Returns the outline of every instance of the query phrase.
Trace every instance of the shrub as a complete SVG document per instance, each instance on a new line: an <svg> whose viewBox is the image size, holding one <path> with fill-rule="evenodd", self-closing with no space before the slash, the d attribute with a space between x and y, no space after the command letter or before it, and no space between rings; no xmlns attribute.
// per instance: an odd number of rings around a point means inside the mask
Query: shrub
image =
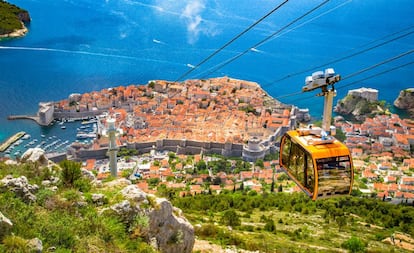
<svg viewBox="0 0 414 253"><path fill-rule="evenodd" d="M232 226L232 227L239 226L241 223L240 217L239 216L235 210L231 209L224 211L222 218L221 219L221 223L225 225Z"/></svg>
<svg viewBox="0 0 414 253"><path fill-rule="evenodd" d="M12 253L13 252L29 252L26 245L27 245L27 241L25 239L18 236L12 235L8 235L10 236L6 236L3 240L3 242L5 249L4 253L5 252L8 253L8 252Z"/></svg>
<svg viewBox="0 0 414 253"><path fill-rule="evenodd" d="M67 160L65 160L60 163L60 165L62 168L61 175L61 179L62 181L65 186L73 186L76 180L77 180L81 178L81 164L79 163Z"/></svg>
<svg viewBox="0 0 414 253"><path fill-rule="evenodd" d="M365 252L365 243L358 238L353 236L351 238L341 244L341 247L349 250L349 251L354 253L359 252Z"/></svg>

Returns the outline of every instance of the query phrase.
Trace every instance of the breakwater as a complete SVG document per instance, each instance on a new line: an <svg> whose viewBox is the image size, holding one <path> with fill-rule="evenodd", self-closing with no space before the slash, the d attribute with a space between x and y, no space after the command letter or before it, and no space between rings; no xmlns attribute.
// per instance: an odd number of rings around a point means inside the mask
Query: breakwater
<svg viewBox="0 0 414 253"><path fill-rule="evenodd" d="M17 141L21 138L26 134L24 131L22 131L15 134L8 139L2 144L0 146L0 152L3 152L10 147L13 143Z"/></svg>

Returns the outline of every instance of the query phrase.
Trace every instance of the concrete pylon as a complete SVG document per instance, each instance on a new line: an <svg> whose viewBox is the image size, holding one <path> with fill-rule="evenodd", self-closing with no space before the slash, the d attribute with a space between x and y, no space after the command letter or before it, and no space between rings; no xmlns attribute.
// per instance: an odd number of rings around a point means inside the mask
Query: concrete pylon
<svg viewBox="0 0 414 253"><path fill-rule="evenodd" d="M117 177L118 172L117 171L117 157L118 147L116 143L116 138L117 130L115 124L116 120L113 118L108 118L107 121L107 125L108 129L107 131L109 139L108 156L109 154L109 165L111 173L111 176L116 177Z"/></svg>

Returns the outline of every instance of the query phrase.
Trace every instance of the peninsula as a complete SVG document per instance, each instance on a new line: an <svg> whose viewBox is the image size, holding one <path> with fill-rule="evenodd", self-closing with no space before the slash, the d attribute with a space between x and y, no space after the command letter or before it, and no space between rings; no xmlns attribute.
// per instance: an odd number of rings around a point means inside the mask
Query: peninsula
<svg viewBox="0 0 414 253"><path fill-rule="evenodd" d="M0 0L0 38L11 38L24 36L28 31L27 27L24 25L30 23L31 19L29 13L25 10L15 5L9 3L3 0Z"/></svg>

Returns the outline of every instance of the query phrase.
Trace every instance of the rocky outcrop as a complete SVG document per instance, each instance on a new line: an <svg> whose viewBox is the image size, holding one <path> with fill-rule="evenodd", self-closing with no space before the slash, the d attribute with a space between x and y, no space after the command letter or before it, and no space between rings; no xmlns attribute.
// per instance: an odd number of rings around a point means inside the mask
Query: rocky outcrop
<svg viewBox="0 0 414 253"><path fill-rule="evenodd" d="M48 161L48 160L45 155L45 151L43 149L39 148L30 148L25 152L24 152L21 158L21 162L25 163L26 162L30 162L34 163L38 162L43 165L47 165Z"/></svg>
<svg viewBox="0 0 414 253"><path fill-rule="evenodd" d="M176 217L173 211L173 208L170 202L162 198L158 198L155 200L156 206L149 214L150 219L149 226L149 238L155 238L156 244L158 248L161 252L178 253L192 252L195 238L193 226L183 217Z"/></svg>
<svg viewBox="0 0 414 253"><path fill-rule="evenodd" d="M33 185L29 184L27 178L23 176L17 178L13 178L13 176L9 175L6 176L6 177L1 180L0 181L0 192L9 191L13 192L17 195L16 196L21 198L25 203L35 202L37 197L33 194L40 188L35 184Z"/></svg>
<svg viewBox="0 0 414 253"><path fill-rule="evenodd" d="M369 116L373 116L377 114L382 114L386 112L385 103L376 100L377 94L373 95L369 92L365 90L372 90L370 89L365 88L361 89L353 90L348 92L347 96L344 98L339 100L334 108L334 111L339 114L350 116L356 119L361 121L365 119L365 117Z"/></svg>
<svg viewBox="0 0 414 253"><path fill-rule="evenodd" d="M0 212L0 241L4 236L9 234L13 225L13 223L6 217Z"/></svg>
<svg viewBox="0 0 414 253"><path fill-rule="evenodd" d="M169 201L163 198L158 198L153 195L147 194L139 189L136 185L129 185L121 190L121 194L127 199L117 204L112 205L109 209L118 215L130 228L138 236L145 239L148 243L161 252L166 253L188 253L192 252L195 240L194 228L181 214L180 210L173 207ZM134 223L138 217L149 222L138 226Z"/></svg>
<svg viewBox="0 0 414 253"><path fill-rule="evenodd" d="M397 98L394 102L394 106L400 109L407 110L410 114L414 116L414 88L407 88L409 89L402 90Z"/></svg>

